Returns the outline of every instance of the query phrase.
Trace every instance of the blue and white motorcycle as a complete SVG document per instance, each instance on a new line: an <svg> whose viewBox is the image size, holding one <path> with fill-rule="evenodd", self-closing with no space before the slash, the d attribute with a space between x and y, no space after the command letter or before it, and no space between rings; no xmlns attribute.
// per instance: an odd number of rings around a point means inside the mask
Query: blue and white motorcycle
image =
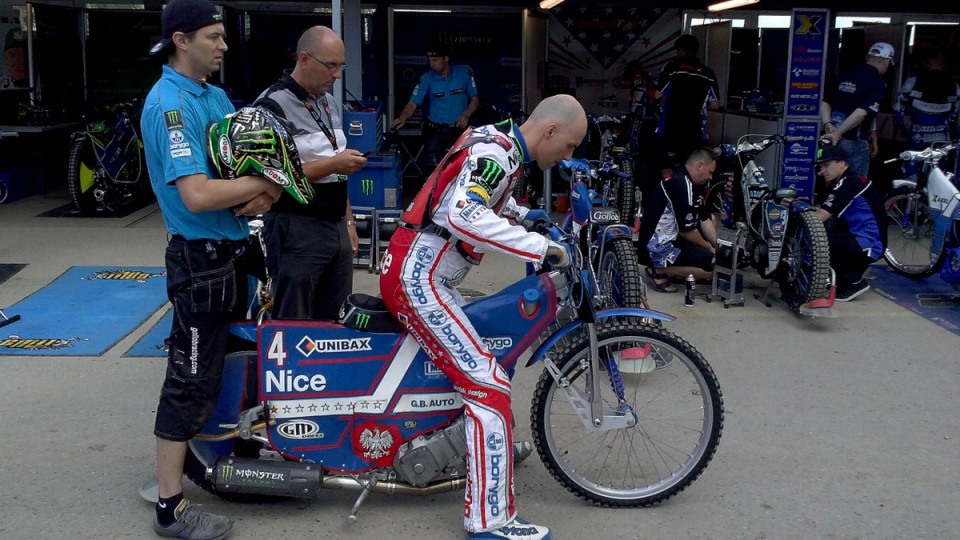
<svg viewBox="0 0 960 540"><path fill-rule="evenodd" d="M370 493L426 495L463 490L466 484L466 444L461 399L453 386L375 296L354 295L345 303L339 322L293 321L252 321L233 324L219 402L201 434L190 441L184 472L205 490L227 499L306 498L317 496L322 488L358 490L359 494L347 521L355 522L357 510ZM674 317L653 310L626 308L597 311L592 301L596 286L573 237L541 224L541 231L571 247L573 263L563 270L547 265L499 292L473 301L464 308L476 329L511 377L521 356L533 350L525 366L543 365L532 402L530 421L537 453L551 474L569 491L595 505L621 507L649 506L665 500L685 489L703 472L717 450L723 424L723 399L715 374L703 356L686 340L645 320L672 321Z"/></svg>

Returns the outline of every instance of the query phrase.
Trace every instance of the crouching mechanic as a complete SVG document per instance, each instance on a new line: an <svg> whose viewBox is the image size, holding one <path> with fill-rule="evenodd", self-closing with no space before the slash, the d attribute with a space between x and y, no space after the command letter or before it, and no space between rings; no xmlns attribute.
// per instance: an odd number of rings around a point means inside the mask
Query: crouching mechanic
<svg viewBox="0 0 960 540"><path fill-rule="evenodd" d="M828 145L818 151L816 162L829 190L817 211L817 217L824 223L828 236L831 266L836 274L836 301L847 302L859 296L870 288L863 275L869 265L883 256L887 241L887 228L879 225L885 223L886 215L882 199L872 182L851 169L848 155L838 146Z"/></svg>
<svg viewBox="0 0 960 540"><path fill-rule="evenodd" d="M570 157L587 132L586 114L574 97L559 95L543 100L521 127L507 121L466 131L442 160L402 217L401 226L393 236L382 264L381 293L386 306L414 336L443 373L453 382L465 405L466 438L468 446L464 525L470 538L541 540L550 537L549 529L518 519L514 506L512 437L511 382L461 309L465 301L454 287L462 283L472 265L478 265L485 251L496 250L530 262L543 262L547 255L569 265L569 255L566 248L528 230L545 212L518 207L511 194L522 164L534 160L543 171ZM440 329L428 321L444 317L449 322Z"/></svg>
<svg viewBox="0 0 960 540"><path fill-rule="evenodd" d="M701 188L712 176L716 168L716 157L710 148L702 147L690 152L683 167L676 170L672 176L662 181L652 193L644 211L638 238L638 261L647 266L647 272L656 290L660 292L676 292L677 288L669 283L669 276L681 278L691 274L698 280L711 280L715 260L716 230L714 219L704 203Z"/></svg>

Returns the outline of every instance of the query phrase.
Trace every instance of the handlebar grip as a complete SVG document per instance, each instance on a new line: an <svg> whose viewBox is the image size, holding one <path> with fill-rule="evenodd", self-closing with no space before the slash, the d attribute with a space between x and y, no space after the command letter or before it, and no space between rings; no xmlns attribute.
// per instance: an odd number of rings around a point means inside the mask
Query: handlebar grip
<svg viewBox="0 0 960 540"><path fill-rule="evenodd" d="M545 258L544 261L552 266L556 266L557 265L561 262L561 258L557 256L548 254Z"/></svg>
<svg viewBox="0 0 960 540"><path fill-rule="evenodd" d="M535 223L533 228L538 233L547 236L555 241L559 241L563 236L563 231L558 226L543 219L538 219Z"/></svg>

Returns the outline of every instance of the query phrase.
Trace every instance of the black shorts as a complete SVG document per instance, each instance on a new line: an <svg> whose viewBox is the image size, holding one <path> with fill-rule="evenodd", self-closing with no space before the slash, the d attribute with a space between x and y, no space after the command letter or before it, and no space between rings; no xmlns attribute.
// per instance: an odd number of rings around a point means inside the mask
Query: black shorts
<svg viewBox="0 0 960 540"><path fill-rule="evenodd" d="M692 244L682 239L678 238L673 242L674 246L680 250L680 252L673 266L680 266L695 267L712 273L714 266L714 254L708 249L701 246Z"/></svg>
<svg viewBox="0 0 960 540"><path fill-rule="evenodd" d="M187 441L199 432L213 410L219 395L226 345L230 322L242 317L245 310L246 275L235 271L234 260L243 242L189 241L175 236L168 244L165 255L168 297L173 307L173 322L170 335L164 342L168 347L168 364L156 414L154 433L157 437L172 441Z"/></svg>

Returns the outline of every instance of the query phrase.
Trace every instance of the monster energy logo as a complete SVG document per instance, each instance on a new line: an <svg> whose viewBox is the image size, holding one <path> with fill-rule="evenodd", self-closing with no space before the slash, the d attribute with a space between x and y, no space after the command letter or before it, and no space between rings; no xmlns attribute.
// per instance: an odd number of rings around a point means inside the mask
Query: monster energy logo
<svg viewBox="0 0 960 540"><path fill-rule="evenodd" d="M221 478L225 481L231 481L233 477L234 471L234 466L230 465L225 465L221 467Z"/></svg>
<svg viewBox="0 0 960 540"><path fill-rule="evenodd" d="M488 191L494 191L500 178L504 177L504 172L501 166L495 161L488 159L483 159L483 170L474 176L473 180L479 184L487 188Z"/></svg>
<svg viewBox="0 0 960 540"><path fill-rule="evenodd" d="M374 186L374 180L371 178L366 178L361 180L361 184L363 195L368 197L373 194Z"/></svg>
<svg viewBox="0 0 960 540"><path fill-rule="evenodd" d="M164 113L165 122L168 130L178 129L183 127L182 122L181 115L179 110L171 110Z"/></svg>
<svg viewBox="0 0 960 540"><path fill-rule="evenodd" d="M358 329L365 329L368 325L370 321L370 315L365 313L357 313L355 320L355 327Z"/></svg>

